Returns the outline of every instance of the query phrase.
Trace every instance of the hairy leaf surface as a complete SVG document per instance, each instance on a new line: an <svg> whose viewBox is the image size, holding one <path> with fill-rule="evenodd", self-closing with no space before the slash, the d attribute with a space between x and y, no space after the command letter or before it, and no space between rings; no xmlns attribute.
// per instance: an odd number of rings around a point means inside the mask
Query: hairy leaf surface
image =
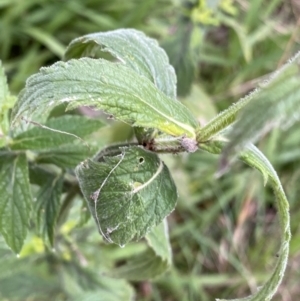
<svg viewBox="0 0 300 301"><path fill-rule="evenodd" d="M120 154L112 157L103 157L101 161L97 162L90 160L84 162L76 168L76 174L79 180L80 186L85 198L88 202L89 208L94 217L100 233L108 242L112 242L122 246L133 239L138 240L147 234L151 229L157 225L174 209L177 198L177 191L174 183L167 168L157 155L146 151L138 147L133 147L129 148L120 148Z"/></svg>
<svg viewBox="0 0 300 301"><path fill-rule="evenodd" d="M151 279L161 274L167 270L170 266L172 262L171 246L169 240L167 220L165 218L164 221L153 229L150 233L146 235L146 239L150 247L150 248L138 255L130 259L123 265L115 269L112 272L108 273L114 277L123 278L130 280L134 280L138 281Z"/></svg>
<svg viewBox="0 0 300 301"><path fill-rule="evenodd" d="M158 45L157 41L148 37L142 32L132 29L119 29L112 31L95 33L86 35L73 40L69 45L66 51L65 56L66 59L85 57L86 56L101 57L98 51L108 52L116 58L139 74L146 77L154 83L157 88L168 96L175 99L176 97L176 76L173 67L170 65L168 57L163 49Z"/></svg>
<svg viewBox="0 0 300 301"><path fill-rule="evenodd" d="M5 155L0 153L0 227L0 231L9 246L14 252L19 253L21 249L27 233L27 228L31 210L31 203L32 201L29 182L28 169L26 157L24 154L16 155Z"/></svg>
<svg viewBox="0 0 300 301"><path fill-rule="evenodd" d="M198 126L198 122L194 118L186 107L170 98L156 88L154 84L146 78L138 74L122 64L118 64L100 59L83 58L78 60L71 60L67 62L59 62L47 68L42 68L39 72L28 79L26 87L20 95L14 111L14 120L18 119L25 113L29 114L35 112L45 112L61 103L65 102L69 103L68 109L84 105L89 105L102 110L112 115L117 119L135 126L139 126L149 128L155 128L171 135L177 136L184 135L193 138L195 137L195 130Z"/></svg>

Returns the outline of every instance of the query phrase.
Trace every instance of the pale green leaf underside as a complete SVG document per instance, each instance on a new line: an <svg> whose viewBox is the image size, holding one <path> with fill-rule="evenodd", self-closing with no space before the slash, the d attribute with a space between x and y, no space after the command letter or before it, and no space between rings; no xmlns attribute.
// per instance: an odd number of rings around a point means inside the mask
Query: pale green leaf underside
<svg viewBox="0 0 300 301"><path fill-rule="evenodd" d="M87 56L100 57L99 51L108 52L128 67L129 67L139 74L146 77L154 83L157 88L171 98L176 99L176 76L173 67L170 65L168 57L163 49L158 45L157 41L148 37L142 32L132 29L119 29L112 31L95 33L86 35L73 40L69 45L65 54L65 59L78 58Z"/></svg>
<svg viewBox="0 0 300 301"><path fill-rule="evenodd" d="M151 279L165 272L170 266L172 262L171 246L169 240L167 220L165 218L164 221L154 228L150 233L146 235L146 239L151 249L148 249L140 254L130 259L123 265L111 271L109 274L114 277L121 278L138 281L147 280Z"/></svg>
<svg viewBox="0 0 300 301"><path fill-rule="evenodd" d="M31 210L31 203L32 201L30 189L26 156L22 154L16 156L10 155L0 155L0 227L0 231L9 247L15 252L19 253L22 247L24 239L25 239Z"/></svg>
<svg viewBox="0 0 300 301"><path fill-rule="evenodd" d="M40 72L30 77L27 82L26 87L21 93L14 111L14 120L19 119L24 113L30 114L36 111L41 113L49 110L60 103L69 103L68 109L84 105L88 105L102 110L118 119L131 125L157 129L168 134L176 136L185 135L192 138L195 138L195 130L199 125L188 109L179 102L176 102L157 89L148 79L138 74L122 64L113 63L100 59L83 58L78 60L71 60L67 62L59 62L47 68L42 68Z"/></svg>
<svg viewBox="0 0 300 301"><path fill-rule="evenodd" d="M108 242L112 242L122 246L133 239L138 240L147 234L151 229L157 225L174 209L177 198L177 192L176 187L167 168L157 155L146 151L138 147L133 147L129 148L120 148L120 154L113 157L104 157L102 162L97 162L88 159L76 168L76 173L83 194L88 203L90 210L94 217L100 233Z"/></svg>
<svg viewBox="0 0 300 301"><path fill-rule="evenodd" d="M46 128L36 126L20 134L13 139L10 144L10 148L16 150L27 150L25 149L36 150L51 149L66 144L71 143L79 137L83 139L99 129L104 125L102 121L98 119L91 119L83 116L69 115L65 115L63 116L49 119L46 123L41 126L48 127Z"/></svg>
<svg viewBox="0 0 300 301"><path fill-rule="evenodd" d="M230 141L225 150L227 154L234 150L238 150L246 145L247 143L256 141L260 136L275 127L280 126L288 127L289 126L300 119L300 87L299 83L300 77L299 69L300 55L300 51L291 61L273 75L267 84L263 83L259 89L245 98L249 104L244 107L239 114L237 122L234 124L228 135Z"/></svg>
<svg viewBox="0 0 300 301"><path fill-rule="evenodd" d="M35 215L37 223L37 227L39 231L43 236L47 238L51 246L53 246L54 238L54 234L55 224L58 216L60 205L60 201L62 190L63 181L63 177L54 177L48 179L45 183L40 189L38 193L36 202L34 203L34 207Z"/></svg>
<svg viewBox="0 0 300 301"><path fill-rule="evenodd" d="M236 301L270 301L282 280L285 271L289 253L289 244L291 236L290 228L289 205L278 176L270 163L264 155L253 145L248 145L246 149L239 155L240 159L252 167L258 169L262 174L266 183L268 181L273 189L277 202L278 213L280 222L281 238L281 245L280 247L278 261L272 274L267 282L254 295L240 299L232 299ZM199 147L212 153L222 153L223 143L216 141L209 144L198 145ZM227 301L222 299L217 299L220 301Z"/></svg>

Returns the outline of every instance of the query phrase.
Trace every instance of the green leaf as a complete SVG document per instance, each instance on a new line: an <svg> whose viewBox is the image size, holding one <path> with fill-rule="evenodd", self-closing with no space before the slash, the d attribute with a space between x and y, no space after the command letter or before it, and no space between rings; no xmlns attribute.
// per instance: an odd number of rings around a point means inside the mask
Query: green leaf
<svg viewBox="0 0 300 301"><path fill-rule="evenodd" d="M71 60L67 62L59 62L47 68L42 68L39 72L28 79L26 87L20 95L14 110L14 117L15 121L25 113L29 114L34 112L45 113L55 106L65 102L69 103L69 109L84 105L89 105L102 110L120 120L135 126L139 126L149 128L154 128L171 135L178 136L185 135L191 138L195 138L195 130L198 126L198 122L194 118L186 107L170 98L160 91L146 78L138 74L122 64L118 64L99 59L82 58L78 60Z"/></svg>
<svg viewBox="0 0 300 301"><path fill-rule="evenodd" d="M45 296L51 296L53 300L57 300L57 296L61 292L59 278L53 273L45 273L46 271L50 271L49 266L46 265L46 257L42 257L32 256L24 258L18 258L11 252L7 254L1 254L1 259L0 263L1 267L0 280L0 288L1 286L0 297L1 300L12 300L16 301L27 300L44 300ZM50 264L49 254L47 254L49 262ZM52 268L53 266L53 260L52 262Z"/></svg>
<svg viewBox="0 0 300 301"><path fill-rule="evenodd" d="M172 262L171 246L169 241L167 220L165 218L164 221L156 227L148 234L146 235L146 239L150 247L150 248L138 255L130 259L123 265L111 271L109 275L119 278L126 278L124 279L139 281L144 280L148 280L157 276L161 274L167 270L170 266Z"/></svg>
<svg viewBox="0 0 300 301"><path fill-rule="evenodd" d="M29 179L31 184L36 184L34 185L42 186L44 185L46 180L49 180L56 176L55 172L44 167L31 162L29 162Z"/></svg>
<svg viewBox="0 0 300 301"><path fill-rule="evenodd" d="M12 108L16 100L16 98L10 95L9 89L7 84L7 80L4 68L3 68L1 60L0 61L0 147L1 147L6 144L5 134L8 132L9 128L9 109Z"/></svg>
<svg viewBox="0 0 300 301"><path fill-rule="evenodd" d="M98 273L96 273L92 270L83 267L77 263L73 261L68 262L64 261L61 266L61 273L62 283L64 290L71 299L67 299L71 301L78 300L90 300L90 301L94 300L113 301L126 300L130 301L133 300L134 294L132 287L125 281L117 279L112 279Z"/></svg>
<svg viewBox="0 0 300 301"><path fill-rule="evenodd" d="M42 125L42 127L38 126L21 133L12 140L10 144L11 149L18 150L36 150L51 149L67 144L69 144L75 140L79 137L83 139L99 129L104 125L102 121L97 119L92 119L82 116L70 115L66 115L61 117L56 118L52 118Z"/></svg>
<svg viewBox="0 0 300 301"><path fill-rule="evenodd" d="M138 240L147 234L151 229L157 225L174 209L177 198L177 191L168 169L156 154L146 151L139 147L132 147L130 148L120 148L120 153L111 157L104 156L101 162L96 162L91 160L87 160L77 167L75 171L83 194L88 203L90 211L94 217L100 233L108 242L112 242L122 246L133 239Z"/></svg>
<svg viewBox="0 0 300 301"><path fill-rule="evenodd" d="M276 197L279 218L280 222L281 238L281 243L280 247L278 261L272 274L267 282L253 295L242 299L232 299L235 301L269 301L276 292L283 278L287 263L289 252L289 245L291 237L290 226L289 205L280 181L275 171L270 163L264 155L253 145L248 145L246 149L240 155L240 159L252 167L258 170L262 173L265 184L268 180L273 190ZM221 153L225 144L219 141L215 141L205 144L200 144L199 147L212 153ZM222 299L216 299L219 301L227 301Z"/></svg>
<svg viewBox="0 0 300 301"><path fill-rule="evenodd" d="M76 295L67 300L70 301L121 301L119 300L126 301L130 301L134 300L134 292L132 287L126 282L122 280L113 279L101 276L101 278L99 281L99 289L90 291L86 291Z"/></svg>
<svg viewBox="0 0 300 301"><path fill-rule="evenodd" d="M32 270L32 266L28 267L28 262L27 264L27 268L25 271L11 275L6 278L0 279L1 292L0 295L2 297L1 300L13 300L17 301L24 300L43 300L45 296L52 296L52 298L57 300L54 292L56 292L58 286L57 284L57 280L52 278L50 279L41 272L37 272ZM19 265L19 261L15 261L15 265Z"/></svg>
<svg viewBox="0 0 300 301"><path fill-rule="evenodd" d="M158 45L157 41L146 36L142 32L132 29L120 29L112 31L95 33L86 35L73 40L69 45L66 51L65 56L66 59L85 57L86 56L101 57L101 52L108 52L120 61L140 75L146 77L154 83L157 88L171 98L176 98L176 76L173 68L169 63L168 57L163 49Z"/></svg>
<svg viewBox="0 0 300 301"><path fill-rule="evenodd" d="M245 98L249 104L240 111L238 119L227 136L230 141L225 150L226 154L236 151L242 148L248 143L254 142L264 134L273 128L280 126L287 127L299 120L300 104L299 71L300 51L291 61L273 75L267 83L263 83L261 87Z"/></svg>
<svg viewBox="0 0 300 301"><path fill-rule="evenodd" d="M56 148L48 149L44 151L40 151L37 155L35 159L36 163L44 163L53 164L63 168L74 168L82 161L88 157L91 157L97 150L93 147L87 147L87 145L77 144L67 144Z"/></svg>
<svg viewBox="0 0 300 301"><path fill-rule="evenodd" d="M9 247L15 252L19 253L21 249L27 233L27 228L31 210L31 204L32 200L29 182L28 169L26 157L24 154L16 155L5 155L0 153L0 231Z"/></svg>
<svg viewBox="0 0 300 301"><path fill-rule="evenodd" d="M58 177L53 177L47 180L38 192L37 199L34 205L34 209L37 223L37 227L39 231L43 236L48 238L50 245L53 246L54 238L54 231L60 207L60 200L62 192L63 179L62 175Z"/></svg>
<svg viewBox="0 0 300 301"><path fill-rule="evenodd" d="M163 222L156 227L147 235L146 234L146 239L149 245L153 250L155 252L156 256L160 257L163 261L166 261L170 266L172 262L172 255L170 243L169 238L168 228L168 224L166 219L164 219Z"/></svg>
<svg viewBox="0 0 300 301"><path fill-rule="evenodd" d="M9 95L9 91L7 83L7 81L4 69L2 65L1 59L0 61L0 113L1 115L4 106L6 102L6 100Z"/></svg>

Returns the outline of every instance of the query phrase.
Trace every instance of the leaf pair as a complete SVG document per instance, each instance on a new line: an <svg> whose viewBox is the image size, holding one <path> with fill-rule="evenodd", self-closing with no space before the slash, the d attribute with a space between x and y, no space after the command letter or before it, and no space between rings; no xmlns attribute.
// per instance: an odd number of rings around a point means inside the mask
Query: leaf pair
<svg viewBox="0 0 300 301"><path fill-rule="evenodd" d="M117 119L135 126L149 128L154 128L173 136L180 136L184 135L191 138L195 138L195 130L199 125L188 109L179 102L175 101L175 86L176 80L173 69L169 64L166 54L158 47L156 42L133 30L121 30L111 33L90 35L74 41L69 47L66 55L68 59L70 55L83 56L87 50L90 55L95 49L109 51L119 59L122 63L114 63L101 59L84 58L77 60L71 60L65 63L59 62L48 68L42 68L39 72L28 79L26 87L20 95L18 102L14 110L14 122L25 113L30 114L34 112L44 113L61 103L68 103L68 109L86 105L103 110ZM94 45L92 51L89 45Z"/></svg>
<svg viewBox="0 0 300 301"><path fill-rule="evenodd" d="M195 138L195 133L198 123L187 108L176 100L176 77L165 53L158 45L156 41L135 30L118 30L113 32L93 34L74 40L69 46L66 52L66 59L90 55L102 56L104 52L108 52L120 61L112 62L102 59L83 58L66 62L59 62L48 68L42 68L40 72L28 79L26 87L22 92L13 113L14 123L25 114L48 112L54 107L62 103L67 103L67 108L72 109L85 104L103 110L114 117L135 127L144 128L148 134L154 129L175 137ZM93 213L101 233L107 240L123 245L134 237L137 239L142 237L165 218L174 208L177 195L175 186L165 165L157 156L144 151L140 148L123 149L119 156L105 157L103 162L88 161L76 170L81 187ZM21 134L15 143L15 147L27 147L26 143L30 143L30 137ZM48 138L40 136L40 144L47 144ZM38 136L38 130L33 130L32 135ZM122 169L126 170L128 175L122 174ZM55 129L50 123L47 127ZM53 143L60 138L53 138ZM143 163L137 163L140 158Z"/></svg>

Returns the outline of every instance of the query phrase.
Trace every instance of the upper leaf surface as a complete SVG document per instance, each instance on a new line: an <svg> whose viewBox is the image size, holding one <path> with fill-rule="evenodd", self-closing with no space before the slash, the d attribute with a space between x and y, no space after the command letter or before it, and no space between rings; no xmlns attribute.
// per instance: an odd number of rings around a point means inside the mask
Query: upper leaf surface
<svg viewBox="0 0 300 301"><path fill-rule="evenodd" d="M187 108L179 102L176 102L157 89L153 83L145 77L141 76L122 64L118 64L100 59L83 58L78 60L71 60L67 62L59 62L47 68L42 68L39 73L32 76L28 79L25 90L21 93L14 110L14 120L18 119L26 112L29 114L35 111L42 112L48 111L55 106L65 102L69 103L68 108L73 108L84 105L89 105L103 110L120 120L135 126L139 126L149 128L156 128L171 135L177 136L184 135L193 138L195 137L195 129L199 125Z"/></svg>
<svg viewBox="0 0 300 301"><path fill-rule="evenodd" d="M157 88L168 96L175 99L176 97L176 76L173 68L169 63L168 57L163 49L158 45L157 41L146 36L142 32L132 29L119 29L113 31L90 34L77 38L70 43L66 51L65 56L66 59L77 58L89 56L99 57L98 52L101 51L108 52L120 61L141 75L146 77L154 83Z"/></svg>
<svg viewBox="0 0 300 301"><path fill-rule="evenodd" d="M65 115L57 118L52 118L47 121L42 127L37 126L28 130L28 131L23 132L14 138L10 145L11 148L17 150L29 149L34 150L40 150L53 148L70 143L75 140L77 136L81 138L87 137L89 135L99 129L103 126L103 122L98 119L92 119L82 116L69 115ZM73 136L67 134L69 133Z"/></svg>
<svg viewBox="0 0 300 301"><path fill-rule="evenodd" d="M0 231L8 244L14 252L18 253L21 249L26 236L28 223L31 209L31 201L32 201L29 182L28 169L26 157L23 153L17 156L9 155L0 155L0 227Z"/></svg>
<svg viewBox="0 0 300 301"><path fill-rule="evenodd" d="M79 184L91 211L94 217L101 234L107 241L116 243L122 246L134 238L139 239L146 235L152 228L158 224L174 209L177 198L177 191L174 183L167 168L157 155L146 151L138 147L122 148L120 154L112 157L103 157L103 162L96 162L89 159L76 168L76 174L79 180Z"/></svg>

